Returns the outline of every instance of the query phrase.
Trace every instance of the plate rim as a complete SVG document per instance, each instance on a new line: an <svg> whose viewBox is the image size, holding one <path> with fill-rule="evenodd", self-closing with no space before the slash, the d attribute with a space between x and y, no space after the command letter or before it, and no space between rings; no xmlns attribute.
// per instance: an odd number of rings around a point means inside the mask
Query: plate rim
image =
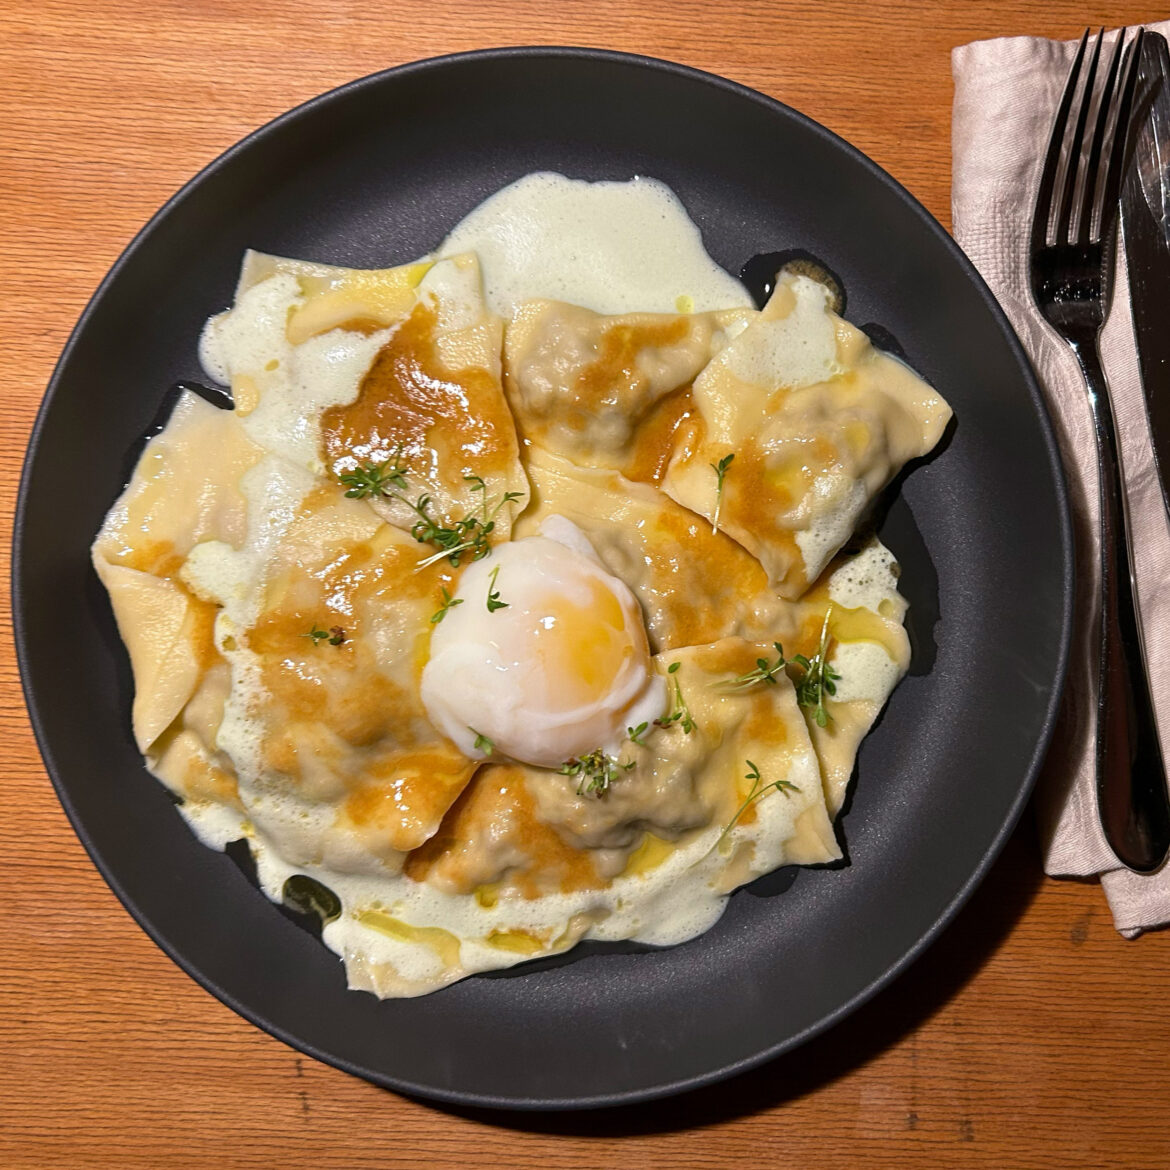
<svg viewBox="0 0 1170 1170"><path fill-rule="evenodd" d="M554 45L521 45L474 49L417 59L358 77L300 102L249 132L201 168L165 201L127 243L92 293L57 359L31 429L21 468L10 548L10 584L15 645L23 698L45 769L72 828L102 878L147 937L201 987L254 1026L300 1052L357 1077L410 1096L446 1104L517 1112L586 1110L656 1100L708 1086L756 1068L830 1030L906 972L949 925L989 872L1016 826L1035 785L1055 729L1069 669L1075 587L1072 516L1067 485L1051 413L1030 360L1012 324L978 270L951 235L906 187L851 143L801 111L743 83L670 59L597 47ZM331 102L415 74L474 62L539 58L569 58L646 69L718 89L796 122L859 165L901 200L958 265L998 324L1021 375L1037 418L1057 506L1061 555L1061 618L1056 667L1047 707L1022 783L978 865L910 949L845 1002L802 1030L748 1056L703 1073L648 1087L588 1096L523 1099L447 1089L390 1076L326 1052L259 1015L194 966L148 921L97 850L60 779L32 689L28 639L24 614L23 555L27 498L32 464L64 372L90 320L110 288L164 220L203 183L262 138L280 132Z"/></svg>

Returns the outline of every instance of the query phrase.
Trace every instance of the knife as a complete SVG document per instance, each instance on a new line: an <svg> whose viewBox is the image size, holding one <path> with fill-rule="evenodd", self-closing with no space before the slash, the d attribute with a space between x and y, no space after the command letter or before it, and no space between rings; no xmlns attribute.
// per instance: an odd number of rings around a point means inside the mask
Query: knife
<svg viewBox="0 0 1170 1170"><path fill-rule="evenodd" d="M1170 52L1164 37L1147 31L1143 40L1138 91L1146 95L1146 102L1137 104L1138 124L1130 127L1135 138L1131 164L1126 168L1121 207L1124 249L1129 278L1131 306L1142 384L1157 472L1166 511L1170 515L1170 300Z"/></svg>

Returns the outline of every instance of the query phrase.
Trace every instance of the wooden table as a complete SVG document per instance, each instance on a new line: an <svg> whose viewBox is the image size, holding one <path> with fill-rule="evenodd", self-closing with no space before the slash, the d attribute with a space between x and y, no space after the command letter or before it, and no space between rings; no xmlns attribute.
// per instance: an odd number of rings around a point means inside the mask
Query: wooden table
<svg viewBox="0 0 1170 1170"><path fill-rule="evenodd" d="M397 1097L298 1054L240 1019L185 976L147 939L99 878L58 807L28 727L10 638L0 648L0 727L5 765L0 783L0 889L6 920L0 943L0 1164L7 1167L450 1166L1079 1166L1154 1167L1170 1165L1170 933L1122 941L1096 885L1044 879L1028 816L988 879L940 942L899 982L829 1035L756 1072L685 1098L607 1113L537 1116L442 1109ZM294 104L352 78L415 58L484 46L547 43L603 46L660 55L732 77L799 108L853 142L909 187L942 222L949 223L951 47L973 39L1024 32L1073 37L1088 19L1112 25L1170 15L1151 4L982 0L955 5L889 0L744 0L724 6L687 0L299 3L234 0L4 0L0 7L0 249L7 275L0 301L0 376L6 408L0 420L5 559L10 518L27 436L55 359L92 290L139 226L187 178L242 135Z"/></svg>

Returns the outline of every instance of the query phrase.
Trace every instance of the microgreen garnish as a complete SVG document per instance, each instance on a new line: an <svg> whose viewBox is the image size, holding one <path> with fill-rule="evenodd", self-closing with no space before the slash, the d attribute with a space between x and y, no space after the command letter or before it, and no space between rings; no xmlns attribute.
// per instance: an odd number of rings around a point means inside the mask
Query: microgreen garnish
<svg viewBox="0 0 1170 1170"><path fill-rule="evenodd" d="M736 691L749 689L759 683L763 683L775 685L779 673L787 664L781 643L775 641L773 645L779 654L775 663L769 663L766 658L758 658L756 669L746 673L725 684L725 689Z"/></svg>
<svg viewBox="0 0 1170 1170"><path fill-rule="evenodd" d="M735 453L729 453L716 463L709 464L717 475L716 498L716 503L712 521L712 534L718 531L724 488L725 475L735 457Z"/></svg>
<svg viewBox="0 0 1170 1170"><path fill-rule="evenodd" d="M627 738L632 742L640 746L646 747L646 745L643 737L650 725L646 722L642 722L636 727L627 727Z"/></svg>
<svg viewBox="0 0 1170 1170"><path fill-rule="evenodd" d="M801 792L800 788L784 778L764 784L757 765L749 759L745 761L749 769L744 778L753 782L747 797L739 807L722 832L712 849L717 849L749 806L770 791L784 792L786 796L791 792Z"/></svg>
<svg viewBox="0 0 1170 1170"><path fill-rule="evenodd" d="M491 572L489 576L488 591L486 601L486 607L489 612L494 612L500 609L508 607L508 603L500 601L500 594L498 589L494 589L499 572L500 566L496 565Z"/></svg>
<svg viewBox="0 0 1170 1170"><path fill-rule="evenodd" d="M346 635L344 629L339 626L334 626L327 630L321 629L314 623L309 632L301 636L312 639L314 647L319 645L321 641L326 640L333 646L339 646L346 641Z"/></svg>
<svg viewBox="0 0 1170 1170"><path fill-rule="evenodd" d="M469 727L469 730L475 732L474 748L478 751L482 751L489 757L493 754L495 745L491 739L474 729Z"/></svg>
<svg viewBox="0 0 1170 1170"><path fill-rule="evenodd" d="M842 677L827 661L827 652L829 644L829 618L832 608L831 604L826 611L817 652L811 660L800 654L792 660L804 670L804 676L796 686L797 700L800 706L810 710L815 723L822 728L827 726L829 716L824 705L825 696L835 696L837 682Z"/></svg>
<svg viewBox="0 0 1170 1170"><path fill-rule="evenodd" d="M568 760L559 769L560 774L579 777L577 795L594 795L600 797L608 790L613 781L617 780L623 771L631 771L635 765L633 761L621 762L598 748L586 755Z"/></svg>
<svg viewBox="0 0 1170 1170"><path fill-rule="evenodd" d="M682 694L681 687L676 676L673 680L673 705L670 713L659 718L654 721L655 725L664 728L679 724L684 733L689 735L696 729L697 725ZM667 669L668 674L676 675L680 665L679 661L674 661Z"/></svg>
<svg viewBox="0 0 1170 1170"><path fill-rule="evenodd" d="M825 697L836 695L836 685L841 677L840 673L827 662L827 654L830 643L829 622L832 605L825 612L818 648L812 658L798 654L789 659L785 658L782 643L772 643L778 654L776 662L771 664L766 658L757 658L757 669L717 685L724 690L734 692L746 691L759 684L775 684L781 670L788 665L800 669L801 676L795 684L797 703L809 711L814 722L821 728L827 727L830 717L825 707Z"/></svg>
<svg viewBox="0 0 1170 1170"><path fill-rule="evenodd" d="M368 462L349 472L338 475L339 482L348 489L345 493L346 497L357 499L392 495L391 487L403 492L407 487L407 468L398 462L402 446L398 446L390 458L380 463Z"/></svg>
<svg viewBox="0 0 1170 1170"><path fill-rule="evenodd" d="M458 605L463 603L464 598L455 598L450 594L445 586L441 586L442 603L439 609L431 616L430 621L433 624L438 624L444 619L448 611Z"/></svg>
<svg viewBox="0 0 1170 1170"><path fill-rule="evenodd" d="M464 554L470 551L472 560L481 559L491 553L489 538L494 529L496 517L504 505L522 497L522 492L505 492L493 506L488 499L485 481L479 476L464 476L465 480L473 485L471 490L480 494L480 506L477 513L470 513L447 527L440 524L428 513L432 498L424 494L415 503L405 502L420 516L411 529L411 535L418 541L435 545L440 551L416 565L416 572L445 557L457 568Z"/></svg>
<svg viewBox="0 0 1170 1170"><path fill-rule="evenodd" d="M438 523L428 512L432 499L424 493L415 503L408 503L420 518L411 527L411 534L417 541L434 545L441 551L419 563L416 569L420 570L448 556L453 567L458 566L465 551L476 548L474 560L486 554L486 545L479 549L474 538L468 540L468 536L478 524L477 518L459 520L452 526L446 527Z"/></svg>

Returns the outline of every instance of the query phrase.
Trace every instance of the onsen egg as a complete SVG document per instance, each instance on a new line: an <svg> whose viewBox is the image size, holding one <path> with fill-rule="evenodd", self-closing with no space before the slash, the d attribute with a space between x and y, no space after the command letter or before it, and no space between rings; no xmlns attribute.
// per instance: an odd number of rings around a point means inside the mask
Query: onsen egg
<svg viewBox="0 0 1170 1170"><path fill-rule="evenodd" d="M602 568L586 538L570 521L558 516L547 519L539 535L499 545L488 558L472 563L462 575L457 592L432 637L430 658L421 677L421 696L432 721L468 756L502 755L532 765L551 768L598 749L616 755L629 730L663 715L667 700L666 684L652 666L641 610L629 588Z"/></svg>

